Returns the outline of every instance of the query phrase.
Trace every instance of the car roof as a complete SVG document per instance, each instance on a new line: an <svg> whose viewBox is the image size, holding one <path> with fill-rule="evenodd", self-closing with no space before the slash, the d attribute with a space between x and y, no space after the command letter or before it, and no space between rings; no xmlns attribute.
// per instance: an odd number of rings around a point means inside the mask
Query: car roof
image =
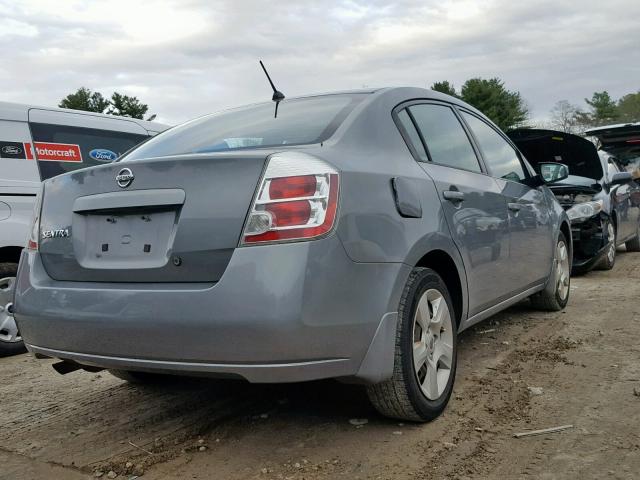
<svg viewBox="0 0 640 480"><path fill-rule="evenodd" d="M336 91L308 94L298 96L289 98L303 98L329 95L352 94L371 94L388 95L405 96L407 100L414 99L429 99L445 101L450 103L454 103L461 106L477 111L476 109L458 98L433 90L420 87L404 86L386 86L388 87L367 88Z"/></svg>
<svg viewBox="0 0 640 480"><path fill-rule="evenodd" d="M35 110L66 113L77 115L85 115L87 116L130 121L136 123L146 130L154 132L160 132L166 130L169 126L158 122L148 121L127 117L123 117L86 111L69 109L54 107L46 107L34 105L0 101L0 120L21 121L27 122L30 109Z"/></svg>
<svg viewBox="0 0 640 480"><path fill-rule="evenodd" d="M405 97L404 101L415 99L428 99L444 101L462 106L476 112L481 113L476 109L458 98L432 90L420 87L402 86L390 86L388 87L364 88L312 93L286 97L285 100L300 99L325 96L340 95L368 94L373 95L393 95L399 97ZM271 103L270 99L263 102L258 102L232 107L232 109Z"/></svg>

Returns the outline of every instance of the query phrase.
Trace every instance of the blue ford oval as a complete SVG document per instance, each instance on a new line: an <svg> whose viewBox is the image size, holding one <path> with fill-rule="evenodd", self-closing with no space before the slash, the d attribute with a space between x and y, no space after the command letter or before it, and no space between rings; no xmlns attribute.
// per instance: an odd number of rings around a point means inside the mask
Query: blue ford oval
<svg viewBox="0 0 640 480"><path fill-rule="evenodd" d="M115 160L118 158L118 154L110 150L106 149L94 149L89 152L90 159L91 158L98 161L105 162L110 162Z"/></svg>

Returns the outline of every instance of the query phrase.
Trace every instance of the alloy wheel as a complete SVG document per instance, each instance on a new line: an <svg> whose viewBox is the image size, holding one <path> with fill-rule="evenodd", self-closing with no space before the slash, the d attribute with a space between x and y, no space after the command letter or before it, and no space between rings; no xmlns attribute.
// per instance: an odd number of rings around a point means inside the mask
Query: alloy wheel
<svg viewBox="0 0 640 480"><path fill-rule="evenodd" d="M610 243L609 249L607 252L607 258L610 264L614 261L616 253L615 236L615 230L612 223L608 223L607 230L608 235L608 239Z"/></svg>
<svg viewBox="0 0 640 480"><path fill-rule="evenodd" d="M569 292L570 278L570 272L568 250L564 241L560 240L557 245L556 254L556 290L562 301L566 299Z"/></svg>
<svg viewBox="0 0 640 480"><path fill-rule="evenodd" d="M16 324L13 315L12 307L14 287L15 287L15 277L8 277L0 279L0 341L11 343L17 343L22 341Z"/></svg>
<svg viewBox="0 0 640 480"><path fill-rule="evenodd" d="M451 315L446 301L442 294L436 289L429 289L421 297L418 303L414 317L413 326L413 355L414 371L423 394L430 400L437 400L445 390L450 377L453 363L453 328Z"/></svg>

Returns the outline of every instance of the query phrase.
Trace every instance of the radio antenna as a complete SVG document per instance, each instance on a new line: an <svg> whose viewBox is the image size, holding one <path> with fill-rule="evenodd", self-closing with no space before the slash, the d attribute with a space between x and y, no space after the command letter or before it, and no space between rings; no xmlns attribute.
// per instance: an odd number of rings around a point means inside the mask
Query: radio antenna
<svg viewBox="0 0 640 480"><path fill-rule="evenodd" d="M272 97L272 101L278 102L284 99L285 99L285 95L281 92L277 90L273 82L262 61L260 59L259 62L274 92Z"/></svg>

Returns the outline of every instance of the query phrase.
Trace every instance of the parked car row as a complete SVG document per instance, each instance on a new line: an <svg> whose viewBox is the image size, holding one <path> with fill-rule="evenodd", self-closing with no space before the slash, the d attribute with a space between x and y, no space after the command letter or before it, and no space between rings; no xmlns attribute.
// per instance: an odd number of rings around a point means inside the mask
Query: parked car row
<svg viewBox="0 0 640 480"><path fill-rule="evenodd" d="M572 261L587 268L607 258L611 242L638 242L638 207L633 183L577 138L544 131L512 132L511 139L480 112L456 98L418 88L384 88L285 99L279 92L272 102L237 108L191 121L160 134L108 164L77 170L45 180L37 198L27 246L22 252L12 309L28 349L37 357L56 358L58 372L105 369L130 382L147 382L167 373L242 378L251 382L293 382L329 378L364 384L374 406L384 415L410 421L427 421L442 413L452 392L456 370L458 333L527 297L536 308L561 311L569 301Z"/></svg>
<svg viewBox="0 0 640 480"><path fill-rule="evenodd" d="M25 247L36 197L42 181L60 174L82 168L109 163L139 143L167 128L162 124L134 119L61 109L40 107L0 102L0 357L24 351L23 343L12 314L13 288L21 251Z"/></svg>
<svg viewBox="0 0 640 480"><path fill-rule="evenodd" d="M640 251L640 187L629 172L623 170L616 157L604 151L597 152L595 144L583 137L556 131L531 129L519 129L508 133L514 142L536 169L542 161L558 161L567 165L570 173L569 177L550 186L557 199L566 210L572 224L573 252L572 272L584 273L594 268L610 269L614 266L617 246L626 245L627 251Z"/></svg>

